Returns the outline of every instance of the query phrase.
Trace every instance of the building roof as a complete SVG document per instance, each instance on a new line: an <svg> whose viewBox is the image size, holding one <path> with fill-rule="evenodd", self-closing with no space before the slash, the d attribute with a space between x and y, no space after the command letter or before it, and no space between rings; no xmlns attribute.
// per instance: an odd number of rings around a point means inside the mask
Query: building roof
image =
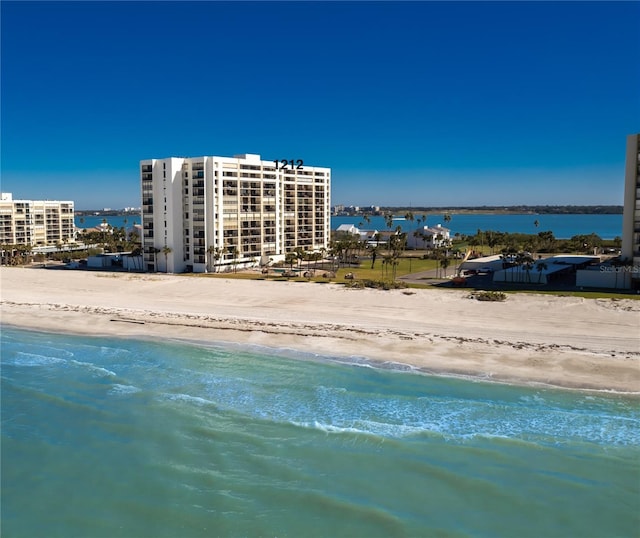
<svg viewBox="0 0 640 538"><path fill-rule="evenodd" d="M342 224L335 230L338 232L344 232L356 234L362 233L361 232L355 225L351 224Z"/></svg>

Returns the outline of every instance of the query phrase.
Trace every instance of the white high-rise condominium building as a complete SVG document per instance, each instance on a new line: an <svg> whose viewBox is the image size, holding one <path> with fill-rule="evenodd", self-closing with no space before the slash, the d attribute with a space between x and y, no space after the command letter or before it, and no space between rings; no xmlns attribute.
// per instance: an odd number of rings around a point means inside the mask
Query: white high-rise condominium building
<svg viewBox="0 0 640 538"><path fill-rule="evenodd" d="M140 161L144 260L146 270L178 273L225 270L237 264L247 266L284 259L286 254L300 248L305 251L320 251L327 248L330 236L330 198L331 172L329 168L309 166L300 161L262 161L259 155L245 154L232 157L207 156L188 158L149 159Z"/></svg>
<svg viewBox="0 0 640 538"><path fill-rule="evenodd" d="M632 287L640 289L640 133L627 136L626 162L622 244L621 257L632 265L631 282Z"/></svg>
<svg viewBox="0 0 640 538"><path fill-rule="evenodd" d="M7 245L20 245L43 246L74 241L75 236L74 213L74 201L52 201L14 200L11 193L1 193L0 198L0 244Z"/></svg>

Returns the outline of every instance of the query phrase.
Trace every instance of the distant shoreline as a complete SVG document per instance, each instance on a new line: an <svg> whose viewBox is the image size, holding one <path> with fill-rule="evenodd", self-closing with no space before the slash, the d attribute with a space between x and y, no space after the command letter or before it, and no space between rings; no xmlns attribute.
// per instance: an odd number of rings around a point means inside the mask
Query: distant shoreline
<svg viewBox="0 0 640 538"><path fill-rule="evenodd" d="M412 208L400 207L381 207L375 214L381 215L392 213L399 216L412 212L415 216L424 213L476 214L517 215L590 215L623 214L623 206L520 206L488 207L484 206L474 207L418 207ZM75 216L96 217L119 216L123 217L130 216L137 216L140 214L132 211L114 210L107 211L92 209L75 209ZM361 216L374 214L370 209L361 207L358 212L343 212L332 214L332 216Z"/></svg>

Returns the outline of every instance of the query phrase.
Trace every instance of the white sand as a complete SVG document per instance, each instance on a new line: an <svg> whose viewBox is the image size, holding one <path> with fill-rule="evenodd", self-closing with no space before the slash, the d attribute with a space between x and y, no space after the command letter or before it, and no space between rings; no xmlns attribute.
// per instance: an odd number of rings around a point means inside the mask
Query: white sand
<svg viewBox="0 0 640 538"><path fill-rule="evenodd" d="M150 275L4 267L0 269L2 323L41 330L102 335L176 338L203 341L235 342L298 350L328 356L357 357L409 364L436 374L465 375L516 383L541 383L555 386L640 393L640 300L599 300L514 293L503 303L480 302L468 298L468 290L356 290L333 284L258 281L157 274Z"/></svg>

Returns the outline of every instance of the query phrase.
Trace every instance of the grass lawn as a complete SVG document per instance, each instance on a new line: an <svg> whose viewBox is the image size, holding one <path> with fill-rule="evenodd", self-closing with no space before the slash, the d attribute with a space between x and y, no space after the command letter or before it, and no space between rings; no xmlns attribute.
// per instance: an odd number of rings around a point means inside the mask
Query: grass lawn
<svg viewBox="0 0 640 538"><path fill-rule="evenodd" d="M353 273L358 280L392 280L392 266L383 265L383 258L379 255L372 270L371 265L371 259L363 260L359 267L340 267L336 272L335 281L343 282L346 274ZM270 268L268 276L255 271L246 271L199 274L192 273L191 276L210 278L231 278L236 279L271 280L314 281L325 282L329 280L322 277L322 273L330 271L321 269L315 271L316 276L309 279L302 276L303 271L299 272L301 276L285 278L279 273ZM426 260L419 257L399 258L396 268L396 278L408 274L435 269L438 265L437 260ZM453 264L447 269L447 275L452 275L455 268ZM289 270L288 266L279 269Z"/></svg>
<svg viewBox="0 0 640 538"><path fill-rule="evenodd" d="M224 278L237 279L325 283L332 282L343 284L348 281L344 278L347 273L353 273L356 280L391 281L391 267L384 267L383 271L382 257L378 256L373 269L371 269L371 259L363 260L359 267L342 267L338 269L334 279L324 278L322 275L329 270L317 269L314 277L308 278L303 277L301 271L300 276L290 277L285 277L271 269L267 276L256 271L245 271L218 273L197 273L185 274L185 276L204 278ZM631 299L640 300L640 294L577 290L573 291L553 291L535 289L531 290L500 290L507 294L522 293L528 293L589 298L594 299L599 298L616 300L621 299ZM438 260L423 259L420 257L400 258L396 271L396 278L409 274L436 269L438 265ZM454 274L458 260L452 259L446 273L449 277ZM408 288L427 289L436 287L426 284L416 284L412 283L407 285ZM438 287L437 289L472 292L472 288L458 288Z"/></svg>

